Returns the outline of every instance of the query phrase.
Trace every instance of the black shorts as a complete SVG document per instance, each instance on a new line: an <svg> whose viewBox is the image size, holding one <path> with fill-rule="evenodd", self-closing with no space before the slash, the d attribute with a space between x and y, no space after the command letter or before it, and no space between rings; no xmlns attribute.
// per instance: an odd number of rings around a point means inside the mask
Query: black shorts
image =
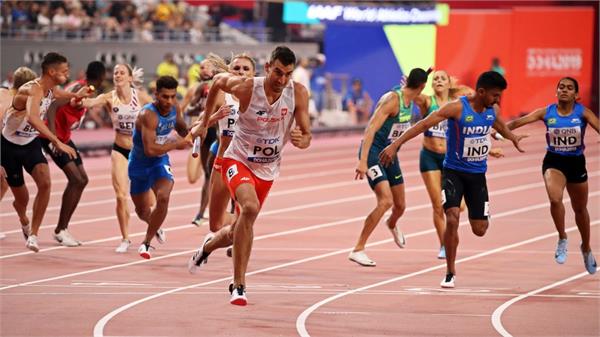
<svg viewBox="0 0 600 337"><path fill-rule="evenodd" d="M586 167L586 160L584 155L574 156L567 156L554 153L548 151L544 158L542 168L542 173L545 174L546 170L551 168L558 170L566 177L567 183L583 183L587 181L588 177Z"/></svg>
<svg viewBox="0 0 600 337"><path fill-rule="evenodd" d="M129 154L131 150L123 148L115 143L113 143L112 150L113 150L121 154L122 155L128 160L129 156Z"/></svg>
<svg viewBox="0 0 600 337"><path fill-rule="evenodd" d="M58 167L62 169L66 165L70 162L74 162L76 166L82 165L82 160L79 152L77 148L74 143L70 140L66 144L70 146L76 150L77 156L75 159L71 159L67 154L61 152L57 153L51 150L50 146L51 142L47 139L43 138L39 138L43 149L52 159Z"/></svg>
<svg viewBox="0 0 600 337"><path fill-rule="evenodd" d="M444 210L455 207L460 207L461 200L464 196L470 219L483 220L487 220L489 216L489 198L487 188L485 173L469 173L452 170L444 167L442 177L442 199Z"/></svg>
<svg viewBox="0 0 600 337"><path fill-rule="evenodd" d="M216 127L209 127L207 130L206 137L202 143L201 146L205 148L205 149L209 151L211 144L217 140L217 132Z"/></svg>
<svg viewBox="0 0 600 337"><path fill-rule="evenodd" d="M42 147L39 138L36 138L28 144L24 145L18 145L6 140L2 135L1 140L1 151L0 155L1 161L0 163L6 172L8 185L12 187L19 187L24 185L23 167L30 175L37 164L47 164L47 161L42 151Z"/></svg>

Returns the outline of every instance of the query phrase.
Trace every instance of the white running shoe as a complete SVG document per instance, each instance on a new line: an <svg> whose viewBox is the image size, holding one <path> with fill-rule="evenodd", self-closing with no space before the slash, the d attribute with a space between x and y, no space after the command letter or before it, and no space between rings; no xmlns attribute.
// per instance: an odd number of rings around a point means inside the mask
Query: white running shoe
<svg viewBox="0 0 600 337"><path fill-rule="evenodd" d="M455 275L451 273L447 273L445 277L440 284L441 287L444 288L454 288L455 286Z"/></svg>
<svg viewBox="0 0 600 337"><path fill-rule="evenodd" d="M211 254L204 252L204 247L206 243L213 239L214 235L211 231L205 237L201 246L192 256L188 261L188 269L191 274L195 274L198 267L200 267L202 264L206 264L208 256Z"/></svg>
<svg viewBox="0 0 600 337"><path fill-rule="evenodd" d="M127 239L123 239L120 244L115 250L116 253L126 253L131 243L131 241Z"/></svg>
<svg viewBox="0 0 600 337"><path fill-rule="evenodd" d="M404 235L402 231L399 228L398 224L393 228L389 228L393 236L394 240L394 241L399 248L404 248L406 244L406 240Z"/></svg>
<svg viewBox="0 0 600 337"><path fill-rule="evenodd" d="M245 287L242 285L240 285L234 289L232 289L234 285L230 285L230 289L231 295L230 304L241 306L243 306L247 305L247 300Z"/></svg>
<svg viewBox="0 0 600 337"><path fill-rule="evenodd" d="M53 236L56 241L62 245L68 247L73 247L81 245L81 243L73 238L73 237L66 229L62 229L58 234L54 234Z"/></svg>
<svg viewBox="0 0 600 337"><path fill-rule="evenodd" d="M142 243L139 248L138 251L139 255L143 258L145 259L149 259L151 258L151 254L150 251L153 250L153 246L152 248L149 244L143 243Z"/></svg>
<svg viewBox="0 0 600 337"><path fill-rule="evenodd" d="M161 228L159 228L156 233L155 236L157 240L160 244L164 244L166 241L166 232Z"/></svg>
<svg viewBox="0 0 600 337"><path fill-rule="evenodd" d="M38 251L39 253L39 247L37 237L36 235L29 235L26 242L26 247L31 250L37 253Z"/></svg>
<svg viewBox="0 0 600 337"><path fill-rule="evenodd" d="M365 266L372 267L376 266L376 262L370 259L366 254L363 249L363 251L351 252L348 257L351 261L358 263L360 265Z"/></svg>

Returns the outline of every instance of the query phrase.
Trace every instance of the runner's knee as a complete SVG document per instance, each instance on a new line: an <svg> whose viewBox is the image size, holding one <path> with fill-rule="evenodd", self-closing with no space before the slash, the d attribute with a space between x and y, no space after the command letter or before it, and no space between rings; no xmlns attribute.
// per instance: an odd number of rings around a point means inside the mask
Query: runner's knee
<svg viewBox="0 0 600 337"><path fill-rule="evenodd" d="M471 223L472 231L475 235L480 237L485 235L486 232L488 227L488 222L486 221L478 221L474 223Z"/></svg>

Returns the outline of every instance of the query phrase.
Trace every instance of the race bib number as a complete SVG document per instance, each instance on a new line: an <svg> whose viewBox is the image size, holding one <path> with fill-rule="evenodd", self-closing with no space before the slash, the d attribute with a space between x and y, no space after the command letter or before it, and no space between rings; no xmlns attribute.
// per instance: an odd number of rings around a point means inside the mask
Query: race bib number
<svg viewBox="0 0 600 337"><path fill-rule="evenodd" d="M20 129L16 130L15 135L20 137L31 138L35 137L40 134L39 133L35 128L28 123L27 123Z"/></svg>
<svg viewBox="0 0 600 337"><path fill-rule="evenodd" d="M382 176L383 176L383 174L379 165L375 165L369 168L368 167L367 173L368 177L372 180L374 180Z"/></svg>
<svg viewBox="0 0 600 337"><path fill-rule="evenodd" d="M402 133L409 129L411 125L409 121L405 123L393 123L388 136L388 140L392 141L393 142L394 141L401 136Z"/></svg>
<svg viewBox="0 0 600 337"><path fill-rule="evenodd" d="M259 137L254 139L249 146L247 152L247 158L250 162L261 163L271 163L279 160L280 156L280 152L283 146L282 137L266 138Z"/></svg>
<svg viewBox="0 0 600 337"><path fill-rule="evenodd" d="M465 138L464 142L462 158L468 161L482 161L486 160L491 146L490 140L487 134L486 136L474 137L469 138Z"/></svg>
<svg viewBox="0 0 600 337"><path fill-rule="evenodd" d="M169 135L157 135L155 142L156 144L163 145L168 141L169 137Z"/></svg>
<svg viewBox="0 0 600 337"><path fill-rule="evenodd" d="M549 145L553 147L557 151L562 151L567 152L576 150L580 146L582 142L581 137L581 131L580 126L572 126L574 127L552 128L548 128L548 137Z"/></svg>
<svg viewBox="0 0 600 337"><path fill-rule="evenodd" d="M433 126L428 129L432 137L445 138L446 136L447 124L447 120L445 120Z"/></svg>
<svg viewBox="0 0 600 337"><path fill-rule="evenodd" d="M134 122L119 122L119 127L120 131L125 132L132 132L134 126Z"/></svg>
<svg viewBox="0 0 600 337"><path fill-rule="evenodd" d="M227 170L226 174L229 182L238 174L238 171L237 164L233 164L235 165L230 166Z"/></svg>

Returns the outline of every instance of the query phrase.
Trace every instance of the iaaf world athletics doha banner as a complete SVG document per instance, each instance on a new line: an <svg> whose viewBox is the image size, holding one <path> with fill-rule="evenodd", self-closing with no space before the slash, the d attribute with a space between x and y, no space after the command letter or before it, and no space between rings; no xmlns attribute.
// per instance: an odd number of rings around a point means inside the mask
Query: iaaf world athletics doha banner
<svg viewBox="0 0 600 337"><path fill-rule="evenodd" d="M376 21L385 16L375 16L376 8L358 15L356 10L365 11L365 6L338 6L334 12L327 14L323 11L327 5L292 2L304 16L305 24L320 22L326 25L324 36L324 49L327 60L325 71L335 73L343 73L362 80L364 87L375 100L399 83L400 77L414 67L443 69L458 79L459 83L474 87L479 73L490 70L493 57L499 59L509 85L502 98L502 112L507 117L514 117L555 101L556 84L561 77L568 76L576 78L580 84L581 103L589 106L591 92L593 52L593 7L576 7L517 7L500 10L452 10L448 12L446 5L418 8L423 13L413 18L426 18L422 24L389 24ZM418 13L410 8L396 9L399 18L407 18L406 13ZM556 22L578 22L566 29ZM321 19L306 17L309 11ZM364 18L364 22L348 21L359 17ZM426 93L432 93L428 86Z"/></svg>

